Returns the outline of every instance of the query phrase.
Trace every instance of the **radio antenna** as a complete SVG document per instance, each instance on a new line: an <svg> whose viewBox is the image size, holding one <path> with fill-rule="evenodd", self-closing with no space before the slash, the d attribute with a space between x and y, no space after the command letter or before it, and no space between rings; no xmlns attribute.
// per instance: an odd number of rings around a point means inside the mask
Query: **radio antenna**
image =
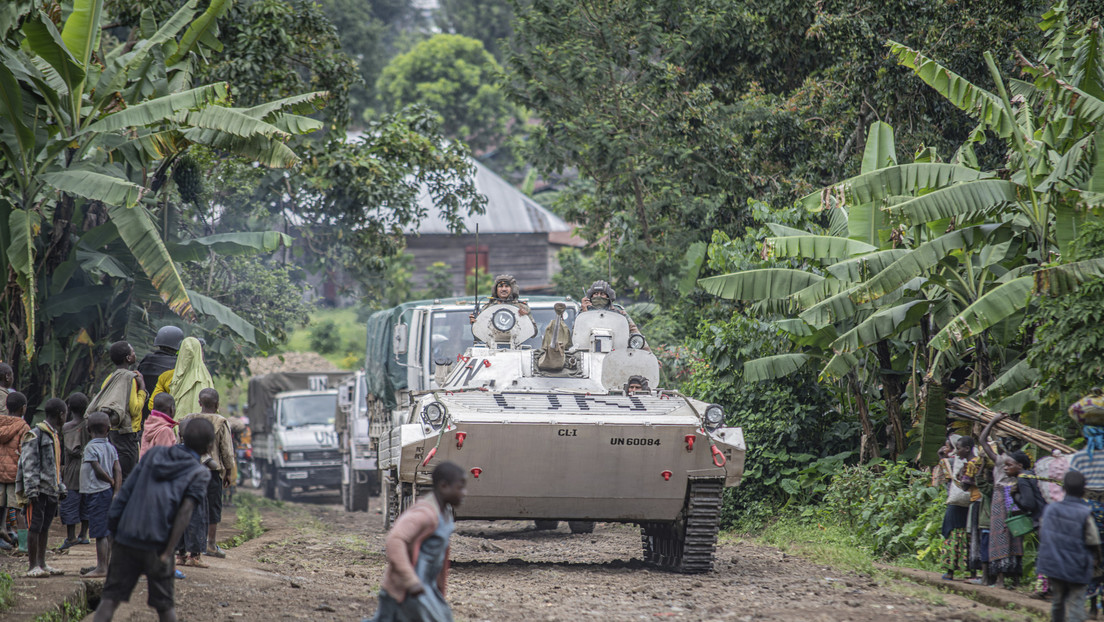
<svg viewBox="0 0 1104 622"><path fill-rule="evenodd" d="M612 229L611 227L612 223L611 221L607 223L607 283L612 283Z"/></svg>
<svg viewBox="0 0 1104 622"><path fill-rule="evenodd" d="M479 281L479 268L481 253L481 248L479 244L479 226L477 222L475 231L476 239L475 276L473 287L474 314L478 315L479 311L478 291Z"/></svg>

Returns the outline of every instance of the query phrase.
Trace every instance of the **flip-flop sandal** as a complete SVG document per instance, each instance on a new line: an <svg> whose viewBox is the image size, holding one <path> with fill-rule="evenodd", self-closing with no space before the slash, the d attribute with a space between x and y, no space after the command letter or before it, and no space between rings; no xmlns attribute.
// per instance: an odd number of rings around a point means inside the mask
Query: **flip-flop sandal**
<svg viewBox="0 0 1104 622"><path fill-rule="evenodd" d="M46 565L44 569L52 576L57 576L64 575L64 571L50 566Z"/></svg>
<svg viewBox="0 0 1104 622"><path fill-rule="evenodd" d="M186 575L180 570L176 568L174 575L175 579L185 579Z"/></svg>
<svg viewBox="0 0 1104 622"><path fill-rule="evenodd" d="M80 543L78 540L71 540L67 539L54 550L58 552L65 551L71 547Z"/></svg>
<svg viewBox="0 0 1104 622"><path fill-rule="evenodd" d="M187 561L186 565L190 567L205 568L210 568L209 564L207 564L197 557L190 557Z"/></svg>
<svg viewBox="0 0 1104 622"><path fill-rule="evenodd" d="M213 551L211 549L203 553L208 556L222 559L226 558L226 554L220 547L216 547Z"/></svg>
<svg viewBox="0 0 1104 622"><path fill-rule="evenodd" d="M77 544L86 545L91 544L90 540L87 538L83 538L79 540L78 540Z"/></svg>
<svg viewBox="0 0 1104 622"><path fill-rule="evenodd" d="M37 567L24 573L24 577L31 578L46 578L50 576L50 574L47 570Z"/></svg>
<svg viewBox="0 0 1104 622"><path fill-rule="evenodd" d="M95 570L96 566L91 566L87 567L84 567L80 568L79 572L82 576L83 575L94 570Z"/></svg>

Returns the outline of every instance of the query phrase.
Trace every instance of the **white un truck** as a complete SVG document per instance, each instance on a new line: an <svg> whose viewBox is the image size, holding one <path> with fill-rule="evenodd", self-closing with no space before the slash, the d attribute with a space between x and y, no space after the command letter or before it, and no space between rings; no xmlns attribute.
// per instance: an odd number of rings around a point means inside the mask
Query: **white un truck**
<svg viewBox="0 0 1104 622"><path fill-rule="evenodd" d="M253 435L253 459L261 477L265 495L270 498L289 499L294 491L318 487L338 489L341 482L341 460L334 423L338 392L336 386L348 376L348 372L283 372L254 377L249 380L247 412Z"/></svg>

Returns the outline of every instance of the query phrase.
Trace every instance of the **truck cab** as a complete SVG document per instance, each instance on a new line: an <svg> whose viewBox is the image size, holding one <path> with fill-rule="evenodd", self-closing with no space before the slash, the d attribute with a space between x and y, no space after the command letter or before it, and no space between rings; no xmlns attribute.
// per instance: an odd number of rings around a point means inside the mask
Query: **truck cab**
<svg viewBox="0 0 1104 622"><path fill-rule="evenodd" d="M296 488L304 490L315 487L338 489L341 483L341 457L335 423L339 391L330 387L348 374L284 373L257 377L250 380L250 419L253 429L254 460L260 473L265 495L271 498L288 499Z"/></svg>

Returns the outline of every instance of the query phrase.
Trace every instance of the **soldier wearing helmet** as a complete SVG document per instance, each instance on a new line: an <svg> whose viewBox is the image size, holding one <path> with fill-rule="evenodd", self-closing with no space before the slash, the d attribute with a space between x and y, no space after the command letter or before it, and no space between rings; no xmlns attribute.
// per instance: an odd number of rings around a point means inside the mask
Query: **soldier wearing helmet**
<svg viewBox="0 0 1104 622"><path fill-rule="evenodd" d="M168 325L159 329L153 343L155 349L144 357L137 366L137 371L142 375L147 387L155 387L159 376L164 372L175 368L177 357L177 353L184 338L183 330L176 326ZM143 421L150 414L149 405L145 404L143 408Z"/></svg>
<svg viewBox="0 0 1104 622"><path fill-rule="evenodd" d="M601 280L596 280L587 291L585 296L581 302L581 308L583 312L591 310L606 310L615 312L625 316L629 323L630 333L640 333L639 329L624 310L624 309L614 303L616 296L615 292L608 282Z"/></svg>
<svg viewBox="0 0 1104 622"><path fill-rule="evenodd" d="M518 308L518 314L524 316L530 313L529 305L519 299L520 290L516 280L512 275L506 274L495 276L494 283L493 296L489 297L487 301L479 308L480 313L490 306L498 304L509 304ZM472 314L469 319L473 322L476 314Z"/></svg>
<svg viewBox="0 0 1104 622"><path fill-rule="evenodd" d="M633 375L628 378L625 387L625 393L628 395L633 395L639 393L648 394L650 391L648 380L646 377L639 375Z"/></svg>

